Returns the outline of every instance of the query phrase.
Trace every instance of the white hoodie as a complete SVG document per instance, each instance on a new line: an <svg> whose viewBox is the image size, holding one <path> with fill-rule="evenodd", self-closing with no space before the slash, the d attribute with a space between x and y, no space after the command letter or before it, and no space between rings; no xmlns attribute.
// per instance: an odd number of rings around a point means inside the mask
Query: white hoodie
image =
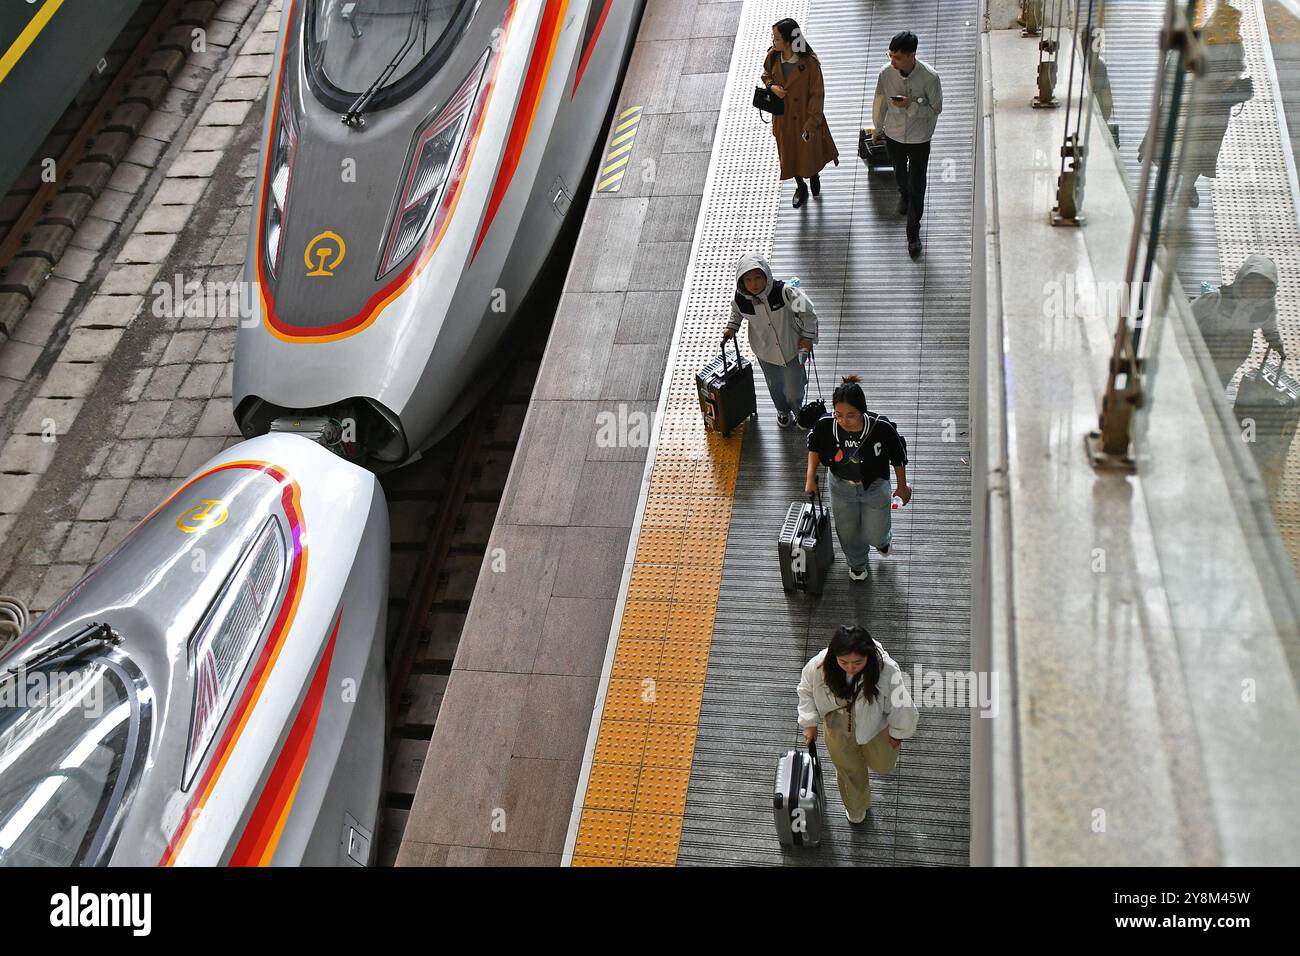
<svg viewBox="0 0 1300 956"><path fill-rule="evenodd" d="M736 265L736 292L747 299L754 309L753 316L741 312L733 297L731 318L728 323L733 332L739 331L742 320L749 319L749 344L759 359L770 364L787 364L798 356L798 339L805 338L815 343L817 339L818 320L810 299L799 289L786 283L781 291L785 305L776 311L769 308L768 297L773 285L772 272L766 259L755 254L747 254L740 257ZM763 290L758 296L750 295L741 282L741 276L754 269L760 269L767 278Z"/></svg>
<svg viewBox="0 0 1300 956"><path fill-rule="evenodd" d="M865 695L859 695L854 704L853 723L857 743L864 745L888 726L893 737L901 740L914 736L919 720L919 715L897 665L876 640L876 646L882 661L882 669L876 687L876 700L868 704ZM804 666L798 688L798 722L800 727L813 727L822 721L826 715L843 707L845 703L833 695L824 679L823 664L827 651L823 650Z"/></svg>

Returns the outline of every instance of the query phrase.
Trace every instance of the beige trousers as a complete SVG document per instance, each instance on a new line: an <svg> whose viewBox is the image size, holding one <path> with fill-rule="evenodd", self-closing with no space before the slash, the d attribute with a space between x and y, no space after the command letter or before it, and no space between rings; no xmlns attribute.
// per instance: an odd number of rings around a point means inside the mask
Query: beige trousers
<svg viewBox="0 0 1300 956"><path fill-rule="evenodd" d="M864 744L859 744L848 730L846 721L831 719L844 716L837 712L828 716L825 725L825 743L837 772L839 791L846 811L854 817L864 814L870 806L869 769L886 775L896 766L899 751L889 743L888 727Z"/></svg>

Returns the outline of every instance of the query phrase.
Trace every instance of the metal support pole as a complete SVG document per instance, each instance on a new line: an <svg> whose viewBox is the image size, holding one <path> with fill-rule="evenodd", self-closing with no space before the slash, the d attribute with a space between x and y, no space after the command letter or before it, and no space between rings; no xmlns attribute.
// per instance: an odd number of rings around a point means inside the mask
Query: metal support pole
<svg viewBox="0 0 1300 956"><path fill-rule="evenodd" d="M1022 37L1038 37L1041 32L1043 0L1021 0L1021 15L1018 19L1018 23L1022 26Z"/></svg>
<svg viewBox="0 0 1300 956"><path fill-rule="evenodd" d="M1095 0L1089 0L1084 29L1080 30L1081 3L1075 3L1069 77L1067 83L1065 134L1061 148L1061 166L1058 178L1057 205L1053 208L1050 220L1053 226L1082 226L1086 221L1082 214L1087 152L1086 137L1090 124L1085 128L1083 121L1085 110L1090 107L1087 101L1089 49ZM1080 45L1083 46L1077 97L1075 87L1075 66L1079 59ZM1074 130L1070 129L1071 109L1074 105Z"/></svg>
<svg viewBox="0 0 1300 956"><path fill-rule="evenodd" d="M1109 370L1108 384L1102 402L1098 428L1091 431L1085 436L1085 443L1093 466L1098 469L1123 471L1131 473L1136 471L1136 451L1133 439L1132 424L1134 413L1142 403L1143 393L1137 357L1127 320L1120 315Z"/></svg>
<svg viewBox="0 0 1300 956"><path fill-rule="evenodd" d="M1055 0L1052 16L1056 29L1052 37L1044 35L1039 42L1040 59L1038 65L1038 94L1030 103L1035 108L1056 108L1059 104L1055 97L1054 91L1057 78L1057 60L1060 44L1060 22L1062 18L1061 9L1065 0Z"/></svg>
<svg viewBox="0 0 1300 956"><path fill-rule="evenodd" d="M1153 131L1163 129L1162 136L1150 135L1144 152L1126 271L1128 293L1121 302L1106 388L1102 398L1098 427L1084 436L1085 444L1091 462L1096 469L1136 472L1136 450L1132 427L1135 410L1142 406L1143 395L1136 329L1140 329L1144 309L1143 290L1150 271L1138 274L1139 255L1143 245L1143 227L1148 211L1148 185L1157 148L1162 145L1163 158L1153 204L1151 231L1147 241L1147 261L1149 267L1159 238L1157 218L1162 214L1166 180L1172 173L1170 160L1172 131L1178 120L1173 107L1162 125L1163 89L1172 49L1185 55L1192 46L1191 64L1186 56L1180 57L1180 68L1196 67L1195 41L1176 0L1167 0L1165 25L1162 34L1161 52L1150 114ZM1174 77L1173 104L1180 104L1182 69ZM1130 314L1134 314L1135 325L1130 325Z"/></svg>

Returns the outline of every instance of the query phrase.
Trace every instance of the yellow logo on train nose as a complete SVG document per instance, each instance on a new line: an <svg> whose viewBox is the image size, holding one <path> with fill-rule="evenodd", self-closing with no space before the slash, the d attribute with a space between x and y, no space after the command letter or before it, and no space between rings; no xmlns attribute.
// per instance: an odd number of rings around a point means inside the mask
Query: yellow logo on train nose
<svg viewBox="0 0 1300 956"><path fill-rule="evenodd" d="M186 533L193 533L203 530L214 528L224 522L228 516L228 511L222 500L202 500L199 504L184 512L176 521L177 528Z"/></svg>
<svg viewBox="0 0 1300 956"><path fill-rule="evenodd" d="M332 231L326 230L313 237L304 251L304 261L308 269L307 277L333 277L333 271L343 260L346 254L346 245L342 237ZM326 262L332 255L334 259L327 267ZM313 269L313 257L318 260Z"/></svg>

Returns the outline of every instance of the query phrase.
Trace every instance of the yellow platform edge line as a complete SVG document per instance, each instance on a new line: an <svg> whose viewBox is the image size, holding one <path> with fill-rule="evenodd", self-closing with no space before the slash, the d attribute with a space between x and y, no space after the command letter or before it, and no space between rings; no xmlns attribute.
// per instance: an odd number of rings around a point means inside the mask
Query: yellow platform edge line
<svg viewBox="0 0 1300 956"><path fill-rule="evenodd" d="M735 43L739 48L724 96L660 395L656 422L619 602L565 852L569 866L672 866L677 863L738 474L745 425L726 439L705 429L693 378L703 356L718 353L717 309L691 303L693 294L717 280L716 271L730 272L735 255L772 244L779 190L775 153L760 162L772 180L758 200L770 213L770 222L748 225L744 249L728 249L740 236L722 240L722 248L705 248L709 216L727 215L725 194L731 185L721 153L725 125L743 133L743 63L762 60L764 31L755 28L766 12L746 3ZM790 0L787 16L806 15L807 0Z"/></svg>

